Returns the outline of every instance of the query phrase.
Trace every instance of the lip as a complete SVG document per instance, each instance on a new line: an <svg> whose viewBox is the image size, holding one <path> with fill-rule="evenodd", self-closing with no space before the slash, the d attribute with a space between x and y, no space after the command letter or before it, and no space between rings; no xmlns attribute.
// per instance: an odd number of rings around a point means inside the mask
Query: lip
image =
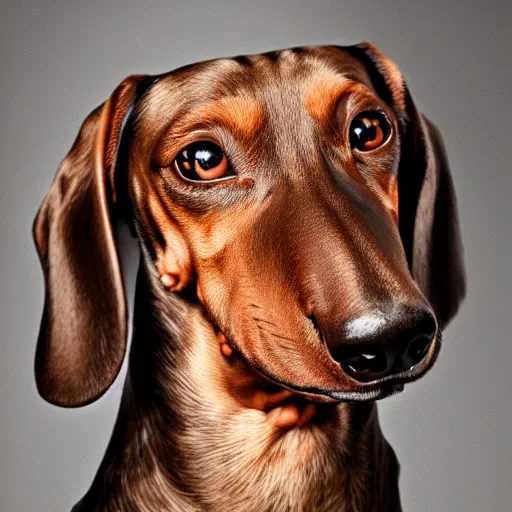
<svg viewBox="0 0 512 512"><path fill-rule="evenodd" d="M441 345L441 331L437 332L435 339L422 361L406 371L388 376L378 380L362 383L355 380L341 370L340 374L345 389L328 389L312 386L301 386L280 380L276 375L270 374L267 370L245 354L233 341L228 339L220 330L216 329L221 354L233 365L239 362L259 380L259 391L248 400L244 398L242 402L246 407L263 411L274 426L285 430L299 428L309 425L323 426L334 421L336 408L342 403L368 403L383 399L402 392L406 383L412 382L422 377L431 369L437 358Z"/></svg>
<svg viewBox="0 0 512 512"><path fill-rule="evenodd" d="M342 403L367 403L386 398L403 391L406 383L419 379L433 366L439 352L441 343L439 334L435 339L426 358L415 366L404 372L386 377L377 381L360 383L345 375L343 381L346 387L348 381L349 389L324 389L312 386L304 387L280 380L250 359L221 332L217 329L217 338L219 342L221 354L229 361L230 367L234 369L241 363L243 372L248 372L250 383L253 378L251 386L255 386L248 396L242 391L247 382L244 378L233 381L234 385L233 392L246 407L263 411L273 426L285 430L300 428L310 425L324 426L335 421L337 408Z"/></svg>

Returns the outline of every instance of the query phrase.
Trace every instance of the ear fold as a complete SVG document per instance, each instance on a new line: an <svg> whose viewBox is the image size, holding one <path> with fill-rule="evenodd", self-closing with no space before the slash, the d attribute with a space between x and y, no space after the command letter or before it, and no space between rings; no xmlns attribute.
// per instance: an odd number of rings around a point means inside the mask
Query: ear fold
<svg viewBox="0 0 512 512"><path fill-rule="evenodd" d="M401 125L401 153L398 174L399 206L399 227L403 245L413 277L435 311L440 327L444 327L454 316L465 294L465 278L463 256L455 193L443 143L438 129L417 110L397 66L368 42L349 48L349 52L363 62L379 95L394 108Z"/></svg>
<svg viewBox="0 0 512 512"><path fill-rule="evenodd" d="M95 110L86 118L70 151L61 164L49 192L45 198L34 222L33 232L45 278L45 303L36 352L35 371L38 390L47 401L62 406L77 406L87 404L102 395L113 382L121 366L126 346L127 318L125 294L112 226L115 209L114 169L124 126L144 82L142 76L132 76L119 85L107 102Z"/></svg>

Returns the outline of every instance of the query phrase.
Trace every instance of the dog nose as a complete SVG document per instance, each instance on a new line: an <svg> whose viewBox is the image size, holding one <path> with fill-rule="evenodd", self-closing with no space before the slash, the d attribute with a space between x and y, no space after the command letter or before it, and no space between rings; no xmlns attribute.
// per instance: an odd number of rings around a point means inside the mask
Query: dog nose
<svg viewBox="0 0 512 512"><path fill-rule="evenodd" d="M351 320L345 323L344 327L345 335L337 338L333 343L326 339L327 346L333 358L338 361L346 373L359 382L370 382L411 369L423 360L428 352L436 333L437 325L433 315L428 309L407 307L389 317L382 314L368 314Z"/></svg>

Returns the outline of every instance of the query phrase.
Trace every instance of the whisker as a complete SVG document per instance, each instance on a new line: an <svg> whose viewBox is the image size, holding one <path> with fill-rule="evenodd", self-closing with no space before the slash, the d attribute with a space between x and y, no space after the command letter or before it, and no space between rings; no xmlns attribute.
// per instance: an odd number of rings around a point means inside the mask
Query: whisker
<svg viewBox="0 0 512 512"><path fill-rule="evenodd" d="M253 320L260 322L263 322L271 325L276 326L276 324L265 319L254 317L253 316Z"/></svg>
<svg viewBox="0 0 512 512"><path fill-rule="evenodd" d="M278 342L277 344L282 348L289 351L296 351L298 350L294 347L291 347L289 346Z"/></svg>
<svg viewBox="0 0 512 512"><path fill-rule="evenodd" d="M277 338L289 341L295 342L295 340L291 338L277 334L272 331L268 329L266 329L260 325L258 325L259 329L264 331L274 337Z"/></svg>

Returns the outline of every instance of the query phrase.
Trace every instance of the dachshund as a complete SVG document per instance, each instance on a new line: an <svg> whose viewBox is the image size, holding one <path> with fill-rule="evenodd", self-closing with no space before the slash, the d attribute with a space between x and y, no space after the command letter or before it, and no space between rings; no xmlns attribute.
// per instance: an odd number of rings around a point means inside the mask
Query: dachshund
<svg viewBox="0 0 512 512"><path fill-rule="evenodd" d="M375 401L398 392L432 368L441 346L441 332L457 311L465 293L463 255L454 189L442 140L436 127L417 110L398 67L369 42L351 46L312 46L199 62L157 76L135 75L126 78L84 122L35 218L33 232L45 279L45 302L35 359L35 375L39 393L48 402L63 407L81 407L98 399L114 382L125 356L128 326L127 304L114 230L118 222L127 222L140 248L128 371L118 416L109 446L90 489L72 511L207 511L216 512L401 511L398 483L399 462L380 429Z"/></svg>

